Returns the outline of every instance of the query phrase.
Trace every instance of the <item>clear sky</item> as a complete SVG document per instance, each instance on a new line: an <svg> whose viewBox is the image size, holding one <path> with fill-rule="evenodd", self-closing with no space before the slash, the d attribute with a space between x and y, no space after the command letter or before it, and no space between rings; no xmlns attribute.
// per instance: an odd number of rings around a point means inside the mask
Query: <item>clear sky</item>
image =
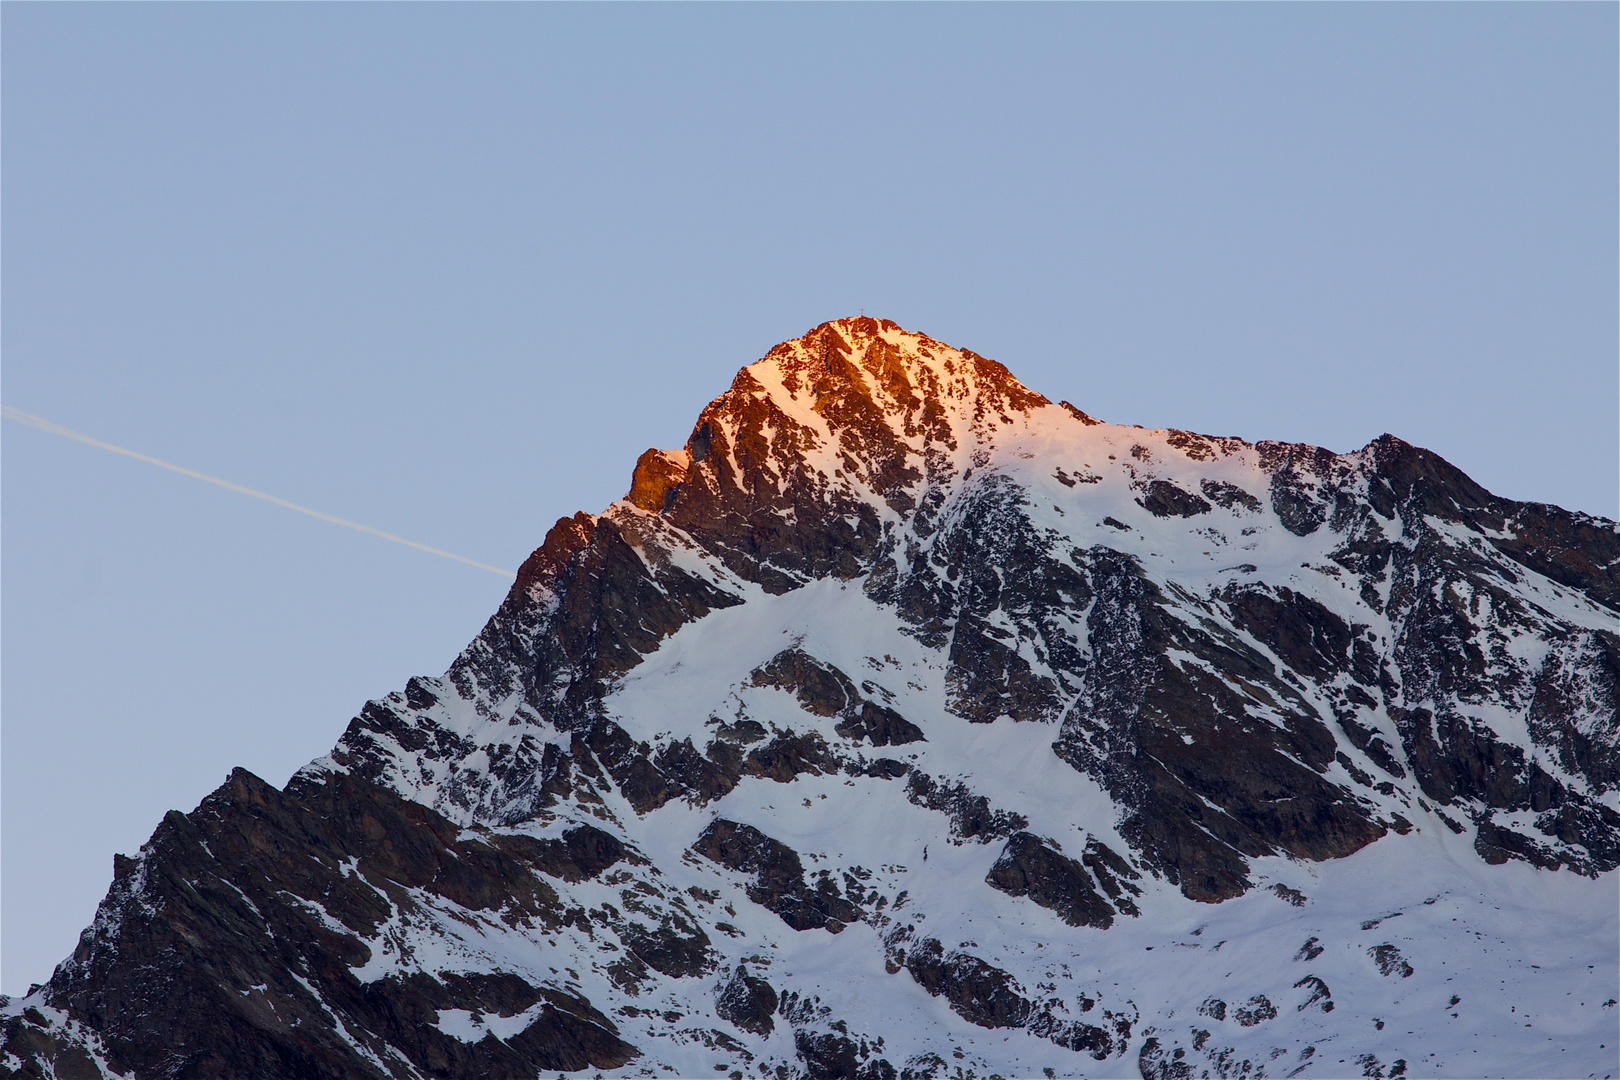
<svg viewBox="0 0 1620 1080"><path fill-rule="evenodd" d="M1615 5L540 6L518 5L10 5L0 10L3 401L106 440L481 561L515 568L559 515L602 508L623 493L640 450L682 445L700 408L773 343L861 309L1003 361L1031 387L1108 420L1356 449L1386 430L1439 452L1498 494L1617 516L1617 9ZM170 808L189 810L238 763L277 784L329 746L365 700L446 667L504 595L502 579L7 421L3 425L0 989L16 994L68 954L110 881L112 853L135 851Z"/></svg>

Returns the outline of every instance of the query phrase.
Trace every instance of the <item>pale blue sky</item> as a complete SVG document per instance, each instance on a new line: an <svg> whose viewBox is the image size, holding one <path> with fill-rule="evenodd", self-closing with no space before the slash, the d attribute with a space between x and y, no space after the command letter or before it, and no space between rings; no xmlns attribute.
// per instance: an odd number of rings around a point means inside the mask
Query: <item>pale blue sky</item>
<svg viewBox="0 0 1620 1080"><path fill-rule="evenodd" d="M0 9L4 402L80 431L483 561L515 567L560 514L599 509L622 493L641 449L682 444L700 407L773 343L860 308L1006 362L1029 386L1110 420L1355 449L1386 430L1438 451L1497 493L1617 515L1616 5L705 6L8 5ZM169 808L189 809L239 763L277 783L328 747L365 699L444 668L503 596L502 580L8 422L3 426L3 871L0 989L17 993L68 954L110 879L112 852L136 850Z"/></svg>

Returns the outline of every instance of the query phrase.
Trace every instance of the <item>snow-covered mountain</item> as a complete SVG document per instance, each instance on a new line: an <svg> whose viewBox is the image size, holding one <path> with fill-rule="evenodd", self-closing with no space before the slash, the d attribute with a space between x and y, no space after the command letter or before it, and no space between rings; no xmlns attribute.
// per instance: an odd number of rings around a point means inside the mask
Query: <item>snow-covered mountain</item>
<svg viewBox="0 0 1620 1080"><path fill-rule="evenodd" d="M861 1078L1100 1076L1614 1076L1620 1039L1620 529L1603 518L1495 498L1437 456L1387 435L1355 453L1108 424L1024 388L1002 365L881 320L827 322L749 366L702 412L685 447L643 454L624 500L555 525L485 629L446 673L368 704L334 749L279 790L240 770L190 814L171 812L135 858L122 858L96 920L46 986L4 1006L3 1072L60 1077L532 1077L586 1069L588 1075Z"/></svg>

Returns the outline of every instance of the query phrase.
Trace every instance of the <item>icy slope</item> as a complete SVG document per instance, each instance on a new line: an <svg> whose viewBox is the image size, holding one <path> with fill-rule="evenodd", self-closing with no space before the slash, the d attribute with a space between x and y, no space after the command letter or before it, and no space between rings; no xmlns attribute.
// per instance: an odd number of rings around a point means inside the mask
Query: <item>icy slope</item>
<svg viewBox="0 0 1620 1080"><path fill-rule="evenodd" d="M1493 497L1435 456L1386 436L1354 454L1106 424L1025 389L999 364L873 319L841 319L775 348L702 412L685 447L642 455L625 501L557 523L492 621L446 674L367 705L337 747L279 792L240 772L191 815L172 814L119 877L79 948L38 994L7 1006L6 1065L31 1075L109 1067L151 1076L514 1076L582 1069L614 1075L931 1076L1613 1076L1617 1056L1620 542L1613 522Z"/></svg>

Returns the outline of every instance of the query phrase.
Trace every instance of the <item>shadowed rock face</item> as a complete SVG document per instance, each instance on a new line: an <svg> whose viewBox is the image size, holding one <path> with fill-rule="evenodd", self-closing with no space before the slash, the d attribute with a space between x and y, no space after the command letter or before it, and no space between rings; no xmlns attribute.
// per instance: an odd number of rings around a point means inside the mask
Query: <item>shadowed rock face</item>
<svg viewBox="0 0 1620 1080"><path fill-rule="evenodd" d="M1127 809L1125 832L1157 867L1194 899L1220 900L1247 889L1246 858L1280 852L1317 859L1348 854L1384 833L1353 794L1322 777L1333 758L1335 739L1297 690L1279 677L1273 664L1235 633L1209 619L1193 625L1172 614L1163 595L1132 562L1105 551L1092 552L1098 599L1092 610L1090 696L1065 722L1057 744L1059 753L1080 768L1098 775ZM1209 668L1188 668L1165 658L1172 648L1207 660ZM1254 717L1252 707L1265 701L1281 715L1281 724Z"/></svg>
<svg viewBox="0 0 1620 1080"><path fill-rule="evenodd" d="M748 974L744 965L739 965L730 979L719 992L716 1002L716 1013L744 1030L760 1035L769 1035L775 1026L773 1016L778 1006L778 994L768 983Z"/></svg>
<svg viewBox="0 0 1620 1080"><path fill-rule="evenodd" d="M1001 855L988 873L986 880L994 887L1013 896L1026 896L1038 905L1053 910L1070 925L1085 925L1104 928L1112 926L1115 910L1099 893L1082 864L1063 856L1028 832L1019 832L1010 837Z"/></svg>
<svg viewBox="0 0 1620 1080"><path fill-rule="evenodd" d="M959 1015L973 1023L986 1028L1024 1026L1031 1017L1031 1005L1019 992L1017 985L1008 974L970 955L956 952L946 953L937 939L926 939L911 951L905 962L906 968L919 985L933 995L945 998Z"/></svg>
<svg viewBox="0 0 1620 1080"><path fill-rule="evenodd" d="M842 895L837 885L824 877L815 889L805 881L802 864L796 851L752 827L716 818L692 846L695 852L731 869L755 874L755 880L748 888L749 899L775 912L794 930L831 929L835 932L861 917L861 912Z"/></svg>
<svg viewBox="0 0 1620 1080"><path fill-rule="evenodd" d="M864 1058L856 1041L845 1035L832 1032L814 1032L800 1029L794 1033L795 1049L809 1080L894 1080L897 1071L885 1058Z"/></svg>
<svg viewBox="0 0 1620 1080"><path fill-rule="evenodd" d="M1150 482L1143 497L1136 501L1156 517L1193 517L1209 512L1212 505L1207 501L1166 481L1156 480Z"/></svg>
<svg viewBox="0 0 1620 1080"><path fill-rule="evenodd" d="M859 797L935 824L934 846L1001 845L988 874L968 876L995 910L1047 908L1075 935L1122 932L1144 891L1162 887L1213 905L1253 887L1252 858L1339 859L1434 811L1484 859L1596 875L1620 863L1620 530L1611 521L1493 496L1437 456L1386 435L1357 452L1109 425L1026 389L1000 364L872 318L829 322L774 348L701 412L684 447L642 454L625 499L601 514L560 519L525 563L503 604L442 680L420 679L362 709L331 754L279 791L240 770L191 814L170 813L137 859L122 858L96 922L39 995L3 1021L0 1067L26 1076L101 1076L103 1064L140 1077L525 1077L648 1061L652 1033L724 1053L792 1026L793 1070L812 1077L945 1076L945 1058L888 1058L879 1036L765 972L740 908L757 904L803 941L865 921L882 935L888 974L973 1029L1004 1029L1101 1060L1128 1052L1136 1012L1065 1005L975 946L922 936L904 896L767 820L731 810L749 791L770 790L768 808ZM812 635L728 643L745 656L705 702L658 701L657 716L626 714L619 696L677 635L745 604L787 603L806 585L868 600L894 636L833 663ZM1078 831L985 791L976 759L939 766L927 755L964 742L992 755L1031 731L1044 764L1111 800L1112 817ZM464 962L422 960L398 943L422 927L459 944ZM1296 1012L1260 994L1230 1008L1235 1027L1257 1027ZM1191 1075L1157 1035L1138 1048L1143 1075ZM1325 982L1300 980L1314 1014L1334 1009ZM1398 980L1406 959L1379 944L1368 961ZM526 963L477 959L502 934ZM699 867L710 885L670 888L675 866ZM697 1016L655 1003L689 985ZM841 625L840 644L873 628ZM909 668L885 650L925 655Z"/></svg>
<svg viewBox="0 0 1620 1080"><path fill-rule="evenodd" d="M536 985L516 974L419 973L362 984L354 971L372 958L368 939L387 921L437 899L500 919L555 926L568 916L544 876L558 869L559 851L490 834L473 838L432 810L354 776L335 776L328 783L294 782L283 793L241 769L189 816L171 811L138 860L124 859L96 922L52 980L52 1003L101 1031L111 1067L141 1075L185 1077L385 1077L414 1068L445 1076L531 1075L541 1069L613 1068L635 1058L636 1050L588 1000L559 986ZM442 1009L478 1010L503 1017L525 1014L529 1021L511 1039L466 1044L432 1027ZM579 830L558 847L568 853L565 874L600 872L613 847Z"/></svg>
<svg viewBox="0 0 1620 1080"><path fill-rule="evenodd" d="M894 710L864 698L847 675L836 667L819 661L797 648L782 651L750 678L753 685L774 687L792 693L804 710L816 716L841 718L835 729L838 734L853 741L866 741L875 746L902 745L923 740L922 731Z"/></svg>

